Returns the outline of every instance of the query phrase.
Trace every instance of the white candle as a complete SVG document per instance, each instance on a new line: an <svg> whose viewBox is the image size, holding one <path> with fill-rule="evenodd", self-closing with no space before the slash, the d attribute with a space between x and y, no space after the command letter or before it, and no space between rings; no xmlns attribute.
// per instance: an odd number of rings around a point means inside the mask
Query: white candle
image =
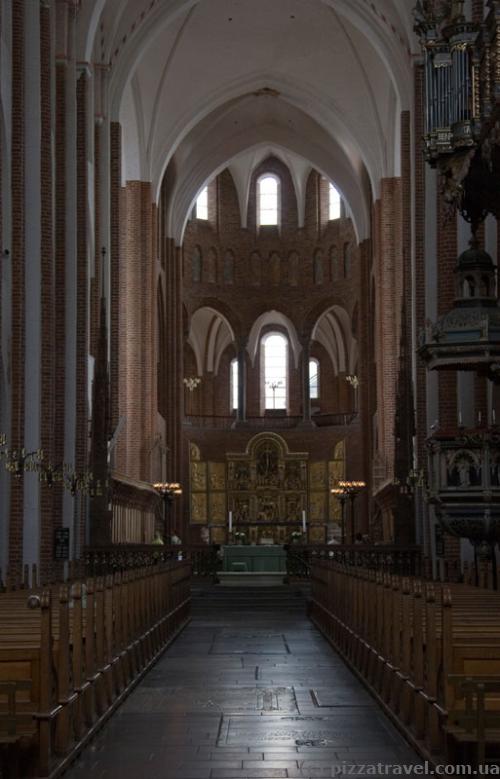
<svg viewBox="0 0 500 779"><path fill-rule="evenodd" d="M496 413L494 408L492 411L492 419L494 425L496 422Z"/></svg>
<svg viewBox="0 0 500 779"><path fill-rule="evenodd" d="M303 533L306 533L306 514L305 510L302 510L302 525Z"/></svg>
<svg viewBox="0 0 500 779"><path fill-rule="evenodd" d="M459 426L463 425L462 424L462 415L460 410L458 414L458 418Z"/></svg>
<svg viewBox="0 0 500 779"><path fill-rule="evenodd" d="M481 425L482 419L482 415L480 410L478 413L478 424Z"/></svg>
<svg viewBox="0 0 500 779"><path fill-rule="evenodd" d="M229 511L229 533L233 532L232 531L232 511Z"/></svg>

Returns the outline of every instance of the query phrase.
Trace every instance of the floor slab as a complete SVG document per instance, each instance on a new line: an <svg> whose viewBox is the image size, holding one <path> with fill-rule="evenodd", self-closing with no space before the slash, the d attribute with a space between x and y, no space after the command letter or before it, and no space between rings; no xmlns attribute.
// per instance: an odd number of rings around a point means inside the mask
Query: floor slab
<svg viewBox="0 0 500 779"><path fill-rule="evenodd" d="M226 602L214 588L195 601L194 619L66 774L67 779L164 779L258 779L331 777L352 773L362 775L370 765L392 765L414 764L420 761L363 687L305 616L305 599L291 593L289 602L281 596L273 612L271 595L265 592L265 610L259 609L259 597L238 603L235 594Z"/></svg>

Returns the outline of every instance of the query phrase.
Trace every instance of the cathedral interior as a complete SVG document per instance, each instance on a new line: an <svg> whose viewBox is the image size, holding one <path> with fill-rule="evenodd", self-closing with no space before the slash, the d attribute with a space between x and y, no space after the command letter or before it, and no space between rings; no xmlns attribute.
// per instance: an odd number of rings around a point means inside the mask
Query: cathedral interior
<svg viewBox="0 0 500 779"><path fill-rule="evenodd" d="M0 778L113 776L188 779L338 776L340 765L383 764L500 766L500 319L497 273L500 245L500 0L0 0Z"/></svg>

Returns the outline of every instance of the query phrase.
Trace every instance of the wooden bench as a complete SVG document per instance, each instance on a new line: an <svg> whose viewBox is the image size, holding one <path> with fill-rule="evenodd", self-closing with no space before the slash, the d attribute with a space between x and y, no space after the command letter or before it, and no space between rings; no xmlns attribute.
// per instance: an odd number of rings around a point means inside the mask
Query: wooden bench
<svg viewBox="0 0 500 779"><path fill-rule="evenodd" d="M484 765L486 761L486 748L488 744L500 745L500 676L489 677L453 675L447 678L454 685L456 692L455 700L457 704L462 703L463 705L449 711L445 728L447 735L462 748L463 753L460 757L460 762L474 762L478 765ZM466 749L470 745L475 749L475 753L472 757Z"/></svg>
<svg viewBox="0 0 500 779"><path fill-rule="evenodd" d="M448 720L452 711L455 717L466 708L465 698L456 686L453 677L480 679L500 676L500 593L458 584L425 583L415 578L402 577L323 561L313 566L311 613L312 619L370 687L388 713L399 721L415 744L427 758L437 753L456 763L458 741L449 738ZM500 708L498 697L489 694L488 705L493 711Z"/></svg>
<svg viewBox="0 0 500 779"><path fill-rule="evenodd" d="M0 771L9 771L9 778L16 779L19 775L19 745L25 734L19 730L20 719L18 694L31 691L31 680L14 680L7 682L0 682ZM33 711L25 713L25 718L31 721L31 729L34 734L33 719Z"/></svg>
<svg viewBox="0 0 500 779"><path fill-rule="evenodd" d="M9 693L5 700L4 713L10 724L15 719L15 734L19 747L15 759L19 758L23 777L50 776L57 766L103 722L188 620L190 599L190 564L186 562L170 562L116 574L31 592L20 590L0 593L0 685L6 683ZM18 681L12 713L12 689L9 685ZM14 760L13 751L9 750L8 760ZM18 770L14 764L9 770Z"/></svg>

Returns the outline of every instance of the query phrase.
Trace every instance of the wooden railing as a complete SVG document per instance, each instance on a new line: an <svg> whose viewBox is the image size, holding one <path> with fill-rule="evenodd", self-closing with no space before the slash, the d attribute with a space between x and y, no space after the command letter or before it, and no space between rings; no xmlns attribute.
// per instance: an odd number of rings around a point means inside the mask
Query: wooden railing
<svg viewBox="0 0 500 779"><path fill-rule="evenodd" d="M420 547L415 546L407 547L391 546L322 544L316 545L290 544L287 548L287 572L290 577L305 578L309 577L311 566L318 561L325 560L401 575L423 575L427 564L422 555Z"/></svg>
<svg viewBox="0 0 500 779"><path fill-rule="evenodd" d="M155 565L159 562L178 561L188 561L191 565L192 575L211 578L215 576L218 561L217 554L218 546L205 544L193 545L137 545L122 544L109 547L95 547L86 549L83 558L83 564L88 575L103 575L117 571L122 571L141 566Z"/></svg>
<svg viewBox="0 0 500 779"><path fill-rule="evenodd" d="M486 590L480 590L461 584L422 583L418 578L393 575L379 571L332 562L316 562L311 569L312 591L310 615L313 621L362 678L389 715L395 719L424 756L432 760L435 755L456 764L485 760L488 744L493 740L498 743L500 674L500 594ZM472 757L468 749L472 744L477 751Z"/></svg>
<svg viewBox="0 0 500 779"><path fill-rule="evenodd" d="M0 775L14 777L18 770L21 777L50 776L63 769L106 719L189 620L191 567L189 562L162 562L151 566L79 581L41 590L7 592L0 595L0 681L5 687L0 686L0 746L7 738L12 750L0 752ZM7 695L7 707L2 699L2 692Z"/></svg>
<svg viewBox="0 0 500 779"><path fill-rule="evenodd" d="M293 429L303 422L303 416L265 414L258 416L247 416L244 425L250 429ZM195 427L202 428L229 430L234 426L237 421L236 415L202 415L190 414L185 416L184 424ZM311 418L314 424L319 427L348 426L357 418L357 412L349 412L313 414Z"/></svg>

